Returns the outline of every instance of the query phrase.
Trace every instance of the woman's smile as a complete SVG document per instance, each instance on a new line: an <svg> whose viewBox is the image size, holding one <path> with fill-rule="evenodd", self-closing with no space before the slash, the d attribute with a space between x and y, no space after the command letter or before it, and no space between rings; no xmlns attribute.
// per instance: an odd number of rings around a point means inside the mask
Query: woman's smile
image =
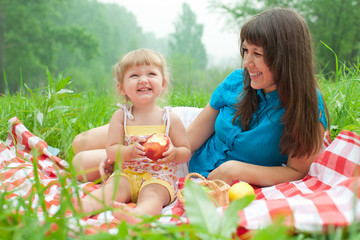
<svg viewBox="0 0 360 240"><path fill-rule="evenodd" d="M273 91L276 89L276 84L275 86L273 75L266 63L263 55L264 51L263 47L254 45L249 43L245 40L242 46L244 54L243 58L244 60L244 66L248 71L250 76L251 82L251 87L255 89L262 89L265 93Z"/></svg>
<svg viewBox="0 0 360 240"><path fill-rule="evenodd" d="M255 80L262 76L264 74L261 72L257 73L250 73L250 76L251 80Z"/></svg>

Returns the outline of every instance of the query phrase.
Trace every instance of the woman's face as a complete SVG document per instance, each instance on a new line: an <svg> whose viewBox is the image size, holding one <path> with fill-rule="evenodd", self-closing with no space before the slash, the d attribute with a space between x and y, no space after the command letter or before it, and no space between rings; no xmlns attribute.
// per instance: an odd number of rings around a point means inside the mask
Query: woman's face
<svg viewBox="0 0 360 240"><path fill-rule="evenodd" d="M242 45L244 56L243 58L244 62L244 66L248 71L250 75L251 81L251 87L255 89L262 89L266 93L276 90L276 84L275 86L273 75L268 66L266 65L263 54L265 53L263 47L257 46L249 43L245 40Z"/></svg>

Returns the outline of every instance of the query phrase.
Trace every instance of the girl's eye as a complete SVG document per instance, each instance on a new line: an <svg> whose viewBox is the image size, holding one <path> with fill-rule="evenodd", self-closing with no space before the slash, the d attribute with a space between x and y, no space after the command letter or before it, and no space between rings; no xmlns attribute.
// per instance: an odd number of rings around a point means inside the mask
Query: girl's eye
<svg viewBox="0 0 360 240"><path fill-rule="evenodd" d="M156 76L156 74L152 72L148 74L151 76Z"/></svg>
<svg viewBox="0 0 360 240"><path fill-rule="evenodd" d="M243 48L243 52L246 53L248 52L248 49L247 48Z"/></svg>
<svg viewBox="0 0 360 240"><path fill-rule="evenodd" d="M253 53L257 56L262 56L262 54L257 52Z"/></svg>
<svg viewBox="0 0 360 240"><path fill-rule="evenodd" d="M137 74L133 74L129 76L131 77L129 78L135 78L139 76Z"/></svg>

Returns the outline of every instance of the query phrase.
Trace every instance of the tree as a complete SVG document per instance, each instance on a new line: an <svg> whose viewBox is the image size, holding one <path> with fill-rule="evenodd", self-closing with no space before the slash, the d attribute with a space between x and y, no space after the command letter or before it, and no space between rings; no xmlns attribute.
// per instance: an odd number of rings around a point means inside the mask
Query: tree
<svg viewBox="0 0 360 240"><path fill-rule="evenodd" d="M315 54L321 68L327 71L334 71L336 64L334 60L333 54L323 43L330 47L338 56L341 61L347 60L355 63L360 53L360 46L359 42L360 36L360 14L357 12L360 7L360 0L334 0L330 2L326 0L245 0L230 4L224 4L217 0L212 0L211 5L213 8L223 10L230 18L234 22L239 26L250 16L265 9L272 7L287 7L295 9L305 18L308 24L314 40Z"/></svg>
<svg viewBox="0 0 360 240"><path fill-rule="evenodd" d="M0 69L0 95L5 88L5 83L3 70L5 65L5 24L4 10L2 5L0 5Z"/></svg>
<svg viewBox="0 0 360 240"><path fill-rule="evenodd" d="M330 5L329 2L325 0L308 1L307 5L311 11L307 11L305 16L315 40L316 54L321 65L324 68L328 63L331 70L335 70L336 63L333 54L322 42L329 46L337 55L341 61L349 61L354 63L358 60L360 53L360 16L359 12L360 6L360 0L333 0Z"/></svg>
<svg viewBox="0 0 360 240"><path fill-rule="evenodd" d="M136 17L122 6L112 3L102 3L95 0L0 0L0 93L5 92L5 87L2 70L4 68L6 72L9 88L11 92L18 90L20 85L20 74L25 83L32 88L42 86L45 75L44 66L48 67L51 72L62 72L66 75L72 77L72 84L75 89L107 89L111 83L112 67L122 55L131 50L143 47L150 47L162 52L167 52L167 44L164 44L164 38L160 41L156 39L154 35L143 33L142 28L138 25Z"/></svg>
<svg viewBox="0 0 360 240"><path fill-rule="evenodd" d="M44 66L48 66L51 71L56 68L56 53L64 47L68 47L74 49L78 49L85 54L86 58L90 58L97 54L97 41L85 29L75 26L60 26L62 14L71 3L71 0L64 0L60 1L54 0L0 0L0 38L0 49L4 49L0 53L0 93L5 92L4 79L4 69L7 76L10 91L16 91L19 87L20 78L22 77L30 86L41 79L44 74Z"/></svg>
<svg viewBox="0 0 360 240"><path fill-rule="evenodd" d="M183 3L182 8L182 12L174 24L175 32L171 34L169 42L169 48L171 56L180 58L184 58L188 59L190 63L194 68L199 69L205 69L207 62L207 54L204 46L201 39L203 34L203 24L196 24L196 14L192 11L190 7L187 3Z"/></svg>
<svg viewBox="0 0 360 240"><path fill-rule="evenodd" d="M159 44L154 35L143 33L142 28L138 25L136 17L122 6L112 3L102 3L94 1L84 0L76 0L73 4L71 9L64 14L63 26L75 25L83 28L97 39L99 44L99 56L91 60L81 59L81 56L74 56L73 51L66 49L59 53L59 61L58 68L63 69L68 69L66 73L73 77L73 88L78 89L94 88L99 89L108 89L113 82L111 81L112 66L127 52L139 48L150 47L153 49L160 51L163 45Z"/></svg>

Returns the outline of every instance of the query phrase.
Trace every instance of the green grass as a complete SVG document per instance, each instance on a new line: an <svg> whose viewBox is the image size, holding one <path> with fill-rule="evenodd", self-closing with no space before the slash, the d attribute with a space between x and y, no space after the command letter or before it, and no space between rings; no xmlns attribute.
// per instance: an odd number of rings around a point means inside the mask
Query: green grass
<svg viewBox="0 0 360 240"><path fill-rule="evenodd" d="M334 76L332 81L321 78L320 85L322 92L330 113L331 131L331 135L333 139L342 130L346 130L353 131L360 135L360 66L359 62L357 65L349 66L342 65L337 76Z"/></svg>
<svg viewBox="0 0 360 240"><path fill-rule="evenodd" d="M61 150L60 157L70 162L73 156L71 145L73 138L80 132L108 123L116 107L118 97L114 90L98 92L94 90L80 93L71 92L70 78L65 78L61 75L53 76L48 72L48 85L40 89L28 89L25 84L17 94L12 95L8 93L0 98L0 139L5 140L8 133L8 120L12 117L17 116L31 132L43 139L50 145ZM59 183L64 188L61 194L62 202L61 207L57 214L53 216L44 213L45 223L41 223L37 214L38 208L44 206L44 200L40 198L40 205L34 209L31 205L34 196L45 191L48 187L40 186L36 177L32 179L34 186L28 198L21 199L15 204L7 199L8 192L0 192L0 239L69 239L73 235L81 239L192 239L206 235L210 238L215 236L199 226L188 225L176 226L161 225L150 228L144 225L130 226L122 223L118 227L118 234L114 236L104 232L85 237L85 229L79 223L80 215L75 215L72 225L77 227L76 231L70 227L69 218L65 217L65 209L71 209L70 195L66 181L70 181L72 186L78 185L73 179L74 174L72 170L71 175L60 178ZM353 131L360 134L360 76L359 71L360 63L350 66L341 65L335 78L320 77L320 86L329 110L331 119L331 134L333 138L343 129ZM305 240L318 239L360 239L359 226L355 224L346 229L332 229L327 234L321 233L297 233L293 235L287 233L287 229L279 225L275 224L257 233L254 239L301 239ZM168 93L168 105L175 106L185 106L204 107L210 99L211 91L202 92L197 89L184 89L179 87ZM148 222L156 223L155 217L148 220Z"/></svg>

